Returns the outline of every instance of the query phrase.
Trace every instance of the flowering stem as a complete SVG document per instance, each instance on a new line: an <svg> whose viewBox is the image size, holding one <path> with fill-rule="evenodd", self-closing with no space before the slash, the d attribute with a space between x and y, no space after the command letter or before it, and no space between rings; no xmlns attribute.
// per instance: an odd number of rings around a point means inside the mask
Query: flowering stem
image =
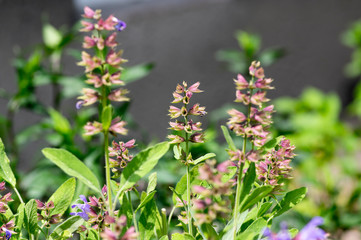
<svg viewBox="0 0 361 240"><path fill-rule="evenodd" d="M24 202L19 192L15 186L14 188L13 188L19 199L21 203L25 203Z"/></svg>
<svg viewBox="0 0 361 240"><path fill-rule="evenodd" d="M187 210L188 222L188 226L189 234L193 236L192 225L192 219L190 211L191 206L190 201L190 169L189 165L186 166L187 172Z"/></svg>
<svg viewBox="0 0 361 240"><path fill-rule="evenodd" d="M113 215L112 206L112 201L111 182L110 170L109 155L108 144L109 140L108 131L104 131L104 149L105 155L106 173L106 180L107 190L108 204L108 208L109 214L112 218Z"/></svg>

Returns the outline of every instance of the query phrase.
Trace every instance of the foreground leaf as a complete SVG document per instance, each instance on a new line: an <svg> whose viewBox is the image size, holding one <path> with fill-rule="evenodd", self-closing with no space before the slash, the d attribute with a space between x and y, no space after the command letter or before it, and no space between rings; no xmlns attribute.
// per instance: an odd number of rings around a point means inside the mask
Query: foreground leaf
<svg viewBox="0 0 361 240"><path fill-rule="evenodd" d="M158 162L159 159L168 151L169 147L169 142L163 142L156 145L146 149L138 153L128 164L124 169L123 173L122 173L120 182L119 186L120 186L119 192L122 192L134 186L134 184L151 171Z"/></svg>
<svg viewBox="0 0 361 240"><path fill-rule="evenodd" d="M171 240L195 240L195 238L189 234L187 233L179 234L181 233L175 233L173 234L172 235Z"/></svg>
<svg viewBox="0 0 361 240"><path fill-rule="evenodd" d="M25 218L24 220L25 226L29 234L36 234L37 232L38 227L37 222L37 205L35 200L33 199L31 199L25 206Z"/></svg>
<svg viewBox="0 0 361 240"><path fill-rule="evenodd" d="M41 150L45 157L49 159L66 173L71 176L76 177L82 182L90 188L96 192L101 193L100 186L98 180L91 170L82 162L75 156L71 153L66 150L62 149L48 148Z"/></svg>
<svg viewBox="0 0 361 240"><path fill-rule="evenodd" d="M5 148L3 143L1 139L0 140L0 176L14 188L16 185L16 179L12 171L10 166L10 162L5 152Z"/></svg>
<svg viewBox="0 0 361 240"><path fill-rule="evenodd" d="M70 205L72 201L74 195L76 184L75 178L71 178L62 184L56 191L49 199L48 202L53 201L55 207L51 210L50 215L61 214L63 214L67 209Z"/></svg>
<svg viewBox="0 0 361 240"><path fill-rule="evenodd" d="M84 220L79 216L72 216L56 227L50 236L51 239L57 239L63 236L68 238L71 237L70 235L80 227L84 222Z"/></svg>
<svg viewBox="0 0 361 240"><path fill-rule="evenodd" d="M306 195L307 191L307 189L306 187L302 187L291 191L287 193L279 204L280 205L276 205L272 212L276 215L274 216L279 216L290 209L297 204L303 200Z"/></svg>

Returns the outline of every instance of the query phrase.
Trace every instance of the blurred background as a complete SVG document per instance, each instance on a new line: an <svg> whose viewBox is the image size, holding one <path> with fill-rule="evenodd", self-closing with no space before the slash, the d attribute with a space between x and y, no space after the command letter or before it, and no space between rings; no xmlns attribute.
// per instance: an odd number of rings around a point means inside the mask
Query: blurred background
<svg viewBox="0 0 361 240"><path fill-rule="evenodd" d="M176 84L184 81L190 83L201 82L200 89L205 91L195 98L210 114L202 121L210 126L209 137L212 143L199 150L217 151L218 127L214 127L215 122L225 122L226 114L225 105L233 102L235 95L233 80L240 73L247 75L247 68L251 60L258 59L263 63L266 75L275 79L275 88L269 95L275 102L278 113L274 133L288 135L299 150L296 162L301 170L294 175L309 173L308 180L300 180L299 184L316 184L315 190L310 193L314 198L305 203L304 209L308 209L308 215L321 215L329 217L328 228L335 232L353 231L360 228L361 222L358 215L361 204L359 145L361 107L361 87L357 86L361 73L361 24L356 21L361 18L361 0L326 0L312 1L284 0L273 1L217 0L66 0L59 1L38 0L0 0L0 34L1 38L0 77L0 133L7 148L16 160L16 167L23 172L33 169L41 157L40 149L46 146L71 147L87 117L95 112L76 111L75 104L84 80L82 67L77 67L83 34L78 33L74 26L80 19L84 6L101 9L104 16L111 14L127 23L127 29L118 35L129 69L127 76L131 103L120 107L118 112L127 112L131 130L129 138L136 137L145 145L155 139L163 142L168 132L168 110ZM81 159L90 154L86 143L83 149L69 149ZM42 178L35 174L23 181L29 183L52 176L43 173ZM41 196L46 189L32 189L28 196ZM330 165L321 175L323 180L315 179L316 170ZM332 179L337 173L341 175L339 180ZM335 199L326 204L321 199ZM340 164L343 170L333 172ZM46 110L51 105L56 111ZM50 166L39 164L46 169ZM30 188L26 183L23 188Z"/></svg>

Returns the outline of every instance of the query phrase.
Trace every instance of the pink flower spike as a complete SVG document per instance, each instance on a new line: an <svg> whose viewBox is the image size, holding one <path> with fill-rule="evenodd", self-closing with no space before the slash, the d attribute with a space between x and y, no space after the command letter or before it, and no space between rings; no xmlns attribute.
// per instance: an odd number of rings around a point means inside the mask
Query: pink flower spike
<svg viewBox="0 0 361 240"><path fill-rule="evenodd" d="M127 135L128 131L128 130L123 127L127 124L126 123L125 121L120 121L120 117L116 117L116 118L112 120L111 125L108 131L114 135L116 135L116 133L123 135Z"/></svg>
<svg viewBox="0 0 361 240"><path fill-rule="evenodd" d="M171 125L170 129L172 129L176 131L182 131L184 128L184 124L179 122L169 122L170 127Z"/></svg>
<svg viewBox="0 0 361 240"><path fill-rule="evenodd" d="M230 161L228 160L226 161L225 161L217 165L217 169L219 172L226 173L229 171L228 168L228 167L233 166L235 165Z"/></svg>
<svg viewBox="0 0 361 240"><path fill-rule="evenodd" d="M128 148L129 149L135 147L134 143L135 145L135 139L133 139L125 143L124 147Z"/></svg>
<svg viewBox="0 0 361 240"><path fill-rule="evenodd" d="M122 51L120 51L117 53L115 53L112 49L108 54L106 58L106 62L110 65L114 67L116 67L121 64L125 62L126 62L126 60L121 58L122 57L118 57L122 54Z"/></svg>
<svg viewBox="0 0 361 240"><path fill-rule="evenodd" d="M106 30L110 31L115 30L114 26L116 25L116 22L113 21L114 17L115 16L111 15L103 22L103 28Z"/></svg>
<svg viewBox="0 0 361 240"><path fill-rule="evenodd" d="M259 79L263 79L265 77L264 73L264 69L261 67L262 68L258 68L255 72L255 77Z"/></svg>
<svg viewBox="0 0 361 240"><path fill-rule="evenodd" d="M114 33L113 33L107 37L105 41L105 45L112 48L116 47L118 43L116 41L116 37L117 35L115 31Z"/></svg>
<svg viewBox="0 0 361 240"><path fill-rule="evenodd" d="M94 39L88 36L86 36L84 37L83 48L90 48L94 47L96 43Z"/></svg>
<svg viewBox="0 0 361 240"><path fill-rule="evenodd" d="M182 101L183 100L183 96L177 93L178 92L173 92L173 95L174 99L172 103L178 103Z"/></svg>
<svg viewBox="0 0 361 240"><path fill-rule="evenodd" d="M169 116L172 118L177 118L182 114L181 109L178 108L174 106L170 106L169 111Z"/></svg>
<svg viewBox="0 0 361 240"><path fill-rule="evenodd" d="M248 88L249 84L244 77L240 74L237 75L237 80L234 80L234 81L236 85L236 89L238 90L242 90Z"/></svg>
<svg viewBox="0 0 361 240"><path fill-rule="evenodd" d="M192 93L199 93L204 91L198 89L198 88L200 84L200 82L198 82L194 84L188 88L188 92L189 91Z"/></svg>
<svg viewBox="0 0 361 240"><path fill-rule="evenodd" d="M99 98L100 96L98 92L92 89L88 88L84 88L82 91L84 95L83 95L77 98L82 100L82 105L86 106L91 105L96 102Z"/></svg>
<svg viewBox="0 0 361 240"><path fill-rule="evenodd" d="M98 122L94 121L93 123L89 122L84 126L85 134L85 135L90 136L90 135L94 135L101 132L103 129L102 124Z"/></svg>
<svg viewBox="0 0 361 240"><path fill-rule="evenodd" d="M129 101L129 98L125 96L129 91L126 89L118 88L120 89L112 90L108 96L108 98L109 100L118 102Z"/></svg>
<svg viewBox="0 0 361 240"><path fill-rule="evenodd" d="M99 77L99 76L91 74L88 74L86 75L88 79L85 82L89 84L93 84L95 88L98 88L102 86L103 84L100 78Z"/></svg>
<svg viewBox="0 0 361 240"><path fill-rule="evenodd" d="M91 7L85 6L84 9L84 14L82 15L84 18L88 18L92 19L94 17L95 13L95 11L90 8Z"/></svg>
<svg viewBox="0 0 361 240"><path fill-rule="evenodd" d="M120 71L113 73L109 78L109 79L112 84L119 85L125 85L124 81L120 80L121 74L121 72Z"/></svg>
<svg viewBox="0 0 361 240"><path fill-rule="evenodd" d="M172 141L168 142L171 144L181 143L185 141L186 140L182 137L177 135L168 135L167 138Z"/></svg>
<svg viewBox="0 0 361 240"><path fill-rule="evenodd" d="M194 143L204 143L204 134L202 133L195 133L191 135L189 140Z"/></svg>
<svg viewBox="0 0 361 240"><path fill-rule="evenodd" d="M78 31L83 32L89 32L93 30L94 28L94 24L90 22L86 21L81 21L81 23L84 28L83 28Z"/></svg>
<svg viewBox="0 0 361 240"><path fill-rule="evenodd" d="M206 188L202 186L196 185L194 186L193 187L193 192L197 194L200 194L206 190Z"/></svg>

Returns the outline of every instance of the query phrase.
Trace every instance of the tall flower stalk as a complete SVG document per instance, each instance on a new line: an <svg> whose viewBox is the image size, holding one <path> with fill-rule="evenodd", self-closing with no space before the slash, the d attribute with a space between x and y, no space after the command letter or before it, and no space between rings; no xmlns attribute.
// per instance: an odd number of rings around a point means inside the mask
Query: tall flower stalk
<svg viewBox="0 0 361 240"><path fill-rule="evenodd" d="M200 143L204 142L204 135L201 128L201 122L195 122L189 117L194 116L203 116L206 114L205 107L201 107L198 103L189 108L190 100L194 93L198 93L203 92L198 89L200 83L198 82L194 84L189 87L187 83L184 81L182 85L178 84L176 90L173 94L174 99L172 103L181 103L184 105L180 108L174 106L170 106L169 111L169 115L172 119L176 119L180 118L182 120L175 120L175 122L170 122L170 128L179 134L175 135L169 135L170 143L177 144L179 148L183 143L182 154L182 162L186 167L187 191L187 199L186 197L187 205L187 213L188 233L193 236L193 226L191 212L191 198L190 175L190 166L193 161L192 156L189 150L189 143Z"/></svg>
<svg viewBox="0 0 361 240"><path fill-rule="evenodd" d="M240 73L235 81L237 91L236 92L236 98L235 102L239 102L246 106L247 111L245 116L245 114L235 109L231 109L228 113L231 117L227 123L230 130L234 131L237 136L241 136L243 139L242 150L228 151L232 161L235 161L238 168L236 190L236 195L234 204L233 219L233 239L236 239L237 232L238 218L240 213L242 177L243 172L246 162L254 162L259 160L259 153L258 149L264 145L267 139L269 133L267 130L269 126L272 122L271 118L271 114L273 111L273 105L267 107L263 107L264 104L270 100L266 98L266 91L273 88L270 84L273 80L269 78L265 78L264 71L259 62L254 61L249 68L249 73L251 77L251 81L247 81ZM251 146L247 148L247 142L249 142Z"/></svg>
<svg viewBox="0 0 361 240"><path fill-rule="evenodd" d="M94 56L85 51L82 52L82 61L77 64L84 67L87 79L86 82L93 87L83 89L83 95L77 98L79 99L76 105L78 109L83 106L87 106L99 101L101 110L99 114L101 122L96 121L88 122L85 127L85 135L93 135L102 132L104 139L104 144L105 170L108 202L107 206L110 216L113 216L111 186L110 188L111 175L109 153L109 133L113 135L120 134L124 135L128 133L124 127L126 122L122 121L117 117L113 119L111 101L121 102L130 100L125 95L129 92L123 88L114 88L125 84L120 78L122 68L121 64L127 61L121 57L123 51L116 51L117 44L116 39L117 33L114 31L121 31L125 29L126 24L111 15L107 18L103 20L100 9L95 11L86 6L84 9L84 19L81 23L83 27L80 31L85 32L92 32L91 36L84 36L83 48L88 49L93 49Z"/></svg>

